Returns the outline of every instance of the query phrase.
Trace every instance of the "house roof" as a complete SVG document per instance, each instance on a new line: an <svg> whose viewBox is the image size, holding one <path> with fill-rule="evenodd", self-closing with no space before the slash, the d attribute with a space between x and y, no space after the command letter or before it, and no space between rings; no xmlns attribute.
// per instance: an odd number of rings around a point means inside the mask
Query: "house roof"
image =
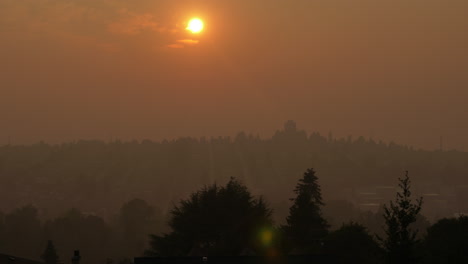
<svg viewBox="0 0 468 264"><path fill-rule="evenodd" d="M39 261L27 259L9 255L4 254L0 254L0 264L44 264L44 263Z"/></svg>
<svg viewBox="0 0 468 264"><path fill-rule="evenodd" d="M134 259L134 264L211 264L209 263L218 264L298 264L321 263L336 263L336 259L335 256L322 254L323 255L304 255L272 257L254 256L219 256L197 257L143 257Z"/></svg>

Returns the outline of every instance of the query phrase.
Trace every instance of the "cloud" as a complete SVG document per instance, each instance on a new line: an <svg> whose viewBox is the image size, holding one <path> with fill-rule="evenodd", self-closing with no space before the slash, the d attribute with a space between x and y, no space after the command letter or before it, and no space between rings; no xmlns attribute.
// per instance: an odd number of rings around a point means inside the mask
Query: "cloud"
<svg viewBox="0 0 468 264"><path fill-rule="evenodd" d="M175 43L167 45L167 47L172 48L183 48L187 46L194 46L198 44L199 44L199 40L187 39L176 40L177 43Z"/></svg>
<svg viewBox="0 0 468 264"><path fill-rule="evenodd" d="M166 27L161 26L160 23L156 22L155 17L151 14L147 13L143 14L139 14L131 12L126 9L119 10L120 20L112 22L108 24L108 29L111 33L129 35L137 35L145 31L162 32L168 31Z"/></svg>
<svg viewBox="0 0 468 264"><path fill-rule="evenodd" d="M175 44L171 44L167 45L167 47L172 48L178 49L186 47L182 44L176 43Z"/></svg>
<svg viewBox="0 0 468 264"><path fill-rule="evenodd" d="M64 47L89 49L90 48L114 52L126 50L134 50L151 49L155 46L164 47L171 43L177 43L176 40L182 38L176 35L182 30L178 26L179 18L172 18L168 16L166 10L173 6L172 1L167 3L161 0L141 0L136 4L132 2L109 0L86 0L74 1L52 0L0 0L0 39L34 42L37 38L46 39L51 43Z"/></svg>
<svg viewBox="0 0 468 264"><path fill-rule="evenodd" d="M199 43L199 40L187 39L183 39L181 40L177 40L178 43L181 43L187 45L195 45Z"/></svg>

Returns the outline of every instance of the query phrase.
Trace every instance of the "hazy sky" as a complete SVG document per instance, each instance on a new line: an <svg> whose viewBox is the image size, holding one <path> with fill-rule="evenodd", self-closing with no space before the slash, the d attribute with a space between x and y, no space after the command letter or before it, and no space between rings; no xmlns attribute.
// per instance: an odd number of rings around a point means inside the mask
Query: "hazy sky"
<svg viewBox="0 0 468 264"><path fill-rule="evenodd" d="M331 130L336 136L360 135L428 148L439 147L439 136L443 136L446 147L468 150L468 1L464 0L262 0L28 0L0 0L0 144L6 143L9 136L13 143L58 142L80 139L159 139L179 136L232 135L241 130L269 136L288 119L296 120L300 128L326 134ZM202 34L194 35L185 30L186 22L193 17L200 17L206 24Z"/></svg>

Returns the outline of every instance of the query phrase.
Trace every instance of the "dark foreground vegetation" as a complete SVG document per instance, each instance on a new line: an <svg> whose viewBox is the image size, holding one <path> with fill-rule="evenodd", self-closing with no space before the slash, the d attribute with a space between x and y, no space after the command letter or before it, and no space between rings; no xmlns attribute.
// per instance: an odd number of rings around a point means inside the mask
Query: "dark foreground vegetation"
<svg viewBox="0 0 468 264"><path fill-rule="evenodd" d="M169 230L163 234L151 234L161 223L156 221L154 209L143 200L135 199L123 205L117 221L110 225L97 216L86 215L75 209L58 218L41 223L37 216L37 209L31 206L23 207L0 217L0 251L36 258L43 247L42 260L48 264L56 264L76 248L80 248L83 255L83 263L129 263L133 261L128 256L168 257L201 256L256 256L275 257L301 255L317 256L322 259L328 256L341 263L390 263L466 263L468 259L466 248L468 241L468 217L445 218L430 226L424 236L418 238L419 229L416 224L423 202L421 198L412 198L409 174L399 180L399 188L395 200L383 206L383 237L369 232L361 223L350 222L333 231L321 211L326 206L322 200L321 188L314 170L309 168L296 185L285 224L277 226L272 219L272 209L262 197L253 196L245 185L232 177L225 186L209 185L193 193L187 198L174 205L169 214Z"/></svg>
<svg viewBox="0 0 468 264"><path fill-rule="evenodd" d="M235 138L181 138L170 141L118 142L82 141L59 145L0 146L0 252L36 260L44 253L51 264L55 258L66 263L74 249L81 249L84 263L129 263L134 256L201 255L277 255L311 253L330 254L366 260L398 259L399 255L411 254L410 261L443 262L448 254L458 261L464 254L467 217L457 217L468 211L468 153L442 150L432 151L416 150L406 146L360 138L335 139L331 134L326 137L298 130L294 122L290 121L269 140L240 132ZM400 188L395 188L396 178L406 169L411 170L412 192L415 198L424 197L421 205L416 198L411 204L405 200L405 177ZM297 178L310 166L320 172L320 186L314 171L308 169L299 183ZM400 252L394 256L388 252Z"/></svg>

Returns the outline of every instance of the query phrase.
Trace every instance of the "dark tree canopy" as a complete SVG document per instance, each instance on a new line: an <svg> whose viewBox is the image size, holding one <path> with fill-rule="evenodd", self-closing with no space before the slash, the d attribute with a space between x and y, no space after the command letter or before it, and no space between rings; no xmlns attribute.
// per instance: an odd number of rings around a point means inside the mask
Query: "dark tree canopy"
<svg viewBox="0 0 468 264"><path fill-rule="evenodd" d="M106 260L107 256L112 248L110 246L106 246L110 241L110 231L109 227L102 218L91 215L87 215L76 209L72 209L63 215L54 219L53 221L47 221L44 226L45 232L48 238L52 239L59 247L58 249L59 255L68 257L70 253L77 249L81 250L86 257L83 259L81 263L95 263Z"/></svg>
<svg viewBox="0 0 468 264"><path fill-rule="evenodd" d="M4 220L5 216L3 212L0 211L0 237L1 237L4 239L0 239L0 249L3 249L6 243L5 238L5 225Z"/></svg>
<svg viewBox="0 0 468 264"><path fill-rule="evenodd" d="M329 226L327 222L322 216L321 208L324 204L322 200L320 187L318 183L318 179L313 169L307 169L302 178L297 185L294 191L297 196L291 200L295 203L290 208L289 215L287 218L287 224L284 228L287 237L290 241L292 247L301 250L309 250L322 243L321 240L327 235Z"/></svg>
<svg viewBox="0 0 468 264"><path fill-rule="evenodd" d="M150 242L151 248L147 251L147 255L165 256L172 255L237 255L246 250L252 250L256 251L260 249L259 234L263 228L272 228L271 216L272 212L262 198L256 199L251 195L247 188L235 179L231 178L227 185L222 187L215 185L208 186L192 194L189 199L181 201L179 205L175 206L171 212L169 224L172 229L171 233L161 236L153 235Z"/></svg>
<svg viewBox="0 0 468 264"><path fill-rule="evenodd" d="M365 227L359 224L352 222L346 224L337 230L331 232L327 237L324 244L324 252L338 257L339 263L379 263L382 259L382 251L379 245L367 231Z"/></svg>
<svg viewBox="0 0 468 264"><path fill-rule="evenodd" d="M52 240L48 240L46 248L41 257L45 264L56 264L59 262L59 258L56 251L55 247Z"/></svg>
<svg viewBox="0 0 468 264"><path fill-rule="evenodd" d="M424 242L424 247L426 251L424 255L426 255L425 262L430 263L468 263L468 216L460 216L462 217L447 219L447 218L440 220L429 228L428 229L426 238Z"/></svg>
<svg viewBox="0 0 468 264"><path fill-rule="evenodd" d="M386 258L389 263L413 263L417 261L415 251L415 247L418 241L417 236L417 230L413 230L409 227L416 221L422 205L422 198L417 199L414 204L411 198L410 181L407 171L403 179L399 178L399 187L402 189L397 194L395 202L391 201L389 206L384 205L385 230L386 238L383 242L383 246L386 252L387 256Z"/></svg>
<svg viewBox="0 0 468 264"><path fill-rule="evenodd" d="M38 216L38 212L37 208L31 205L28 205L14 210L5 216L4 225L5 230L3 239L5 240L3 251L13 255L20 255L24 257L34 259L38 258L42 251L42 243L38 243L42 237L43 231L41 227L41 223Z"/></svg>
<svg viewBox="0 0 468 264"><path fill-rule="evenodd" d="M161 229L158 219L162 218L161 213L151 206L145 201L141 199L132 199L132 200L124 204L121 209L119 218L121 227L123 232L122 237L127 245L122 250L126 252L128 256L139 256L142 254L147 242L148 234L155 233Z"/></svg>

